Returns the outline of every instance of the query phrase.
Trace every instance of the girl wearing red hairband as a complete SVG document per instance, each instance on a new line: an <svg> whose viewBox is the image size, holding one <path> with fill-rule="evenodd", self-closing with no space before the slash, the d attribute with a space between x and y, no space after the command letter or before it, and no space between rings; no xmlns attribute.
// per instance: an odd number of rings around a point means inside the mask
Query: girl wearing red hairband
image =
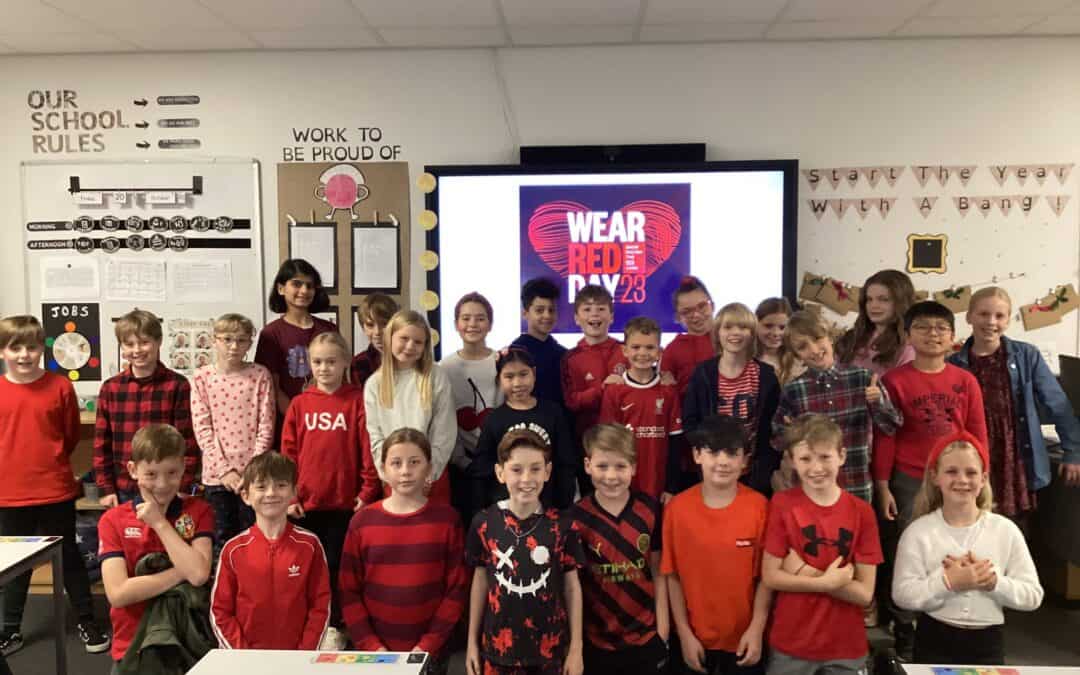
<svg viewBox="0 0 1080 675"><path fill-rule="evenodd" d="M986 447L970 433L962 432L943 438L930 453L922 486L914 507L915 520L903 531L897 551L892 587L893 601L902 608L923 612L918 619L914 647L914 661L920 663L988 665L1005 663L1003 638L1004 608L1028 611L1038 609L1044 594L1022 532L1010 519L991 512L992 493L988 477L989 457Z"/></svg>

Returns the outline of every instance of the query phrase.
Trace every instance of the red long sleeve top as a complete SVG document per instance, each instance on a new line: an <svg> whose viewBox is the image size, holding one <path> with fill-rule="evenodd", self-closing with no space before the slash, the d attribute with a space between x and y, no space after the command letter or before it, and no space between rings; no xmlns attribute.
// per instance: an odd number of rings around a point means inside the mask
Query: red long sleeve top
<svg viewBox="0 0 1080 675"><path fill-rule="evenodd" d="M627 363L621 348L622 344L613 338L609 338L603 342L593 345L588 344L584 338L572 349L565 354L562 360L562 379L565 405L574 415L578 438L589 428L596 424L599 415L603 393L603 382L611 374L621 375L626 369Z"/></svg>
<svg viewBox="0 0 1080 675"><path fill-rule="evenodd" d="M296 461L298 469L297 499L304 510L324 510L353 511L357 496L367 505L381 498L381 484L374 466L367 430L362 389L345 383L331 395L312 386L293 399L287 412L282 432L281 453Z"/></svg>

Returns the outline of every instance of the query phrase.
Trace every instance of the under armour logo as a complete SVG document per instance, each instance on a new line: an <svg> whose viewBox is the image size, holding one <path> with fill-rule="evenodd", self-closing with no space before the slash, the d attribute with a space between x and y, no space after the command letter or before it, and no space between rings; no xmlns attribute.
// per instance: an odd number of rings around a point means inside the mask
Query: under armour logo
<svg viewBox="0 0 1080 675"><path fill-rule="evenodd" d="M840 557L846 558L850 555L851 549L851 543L853 539L853 533L843 528L839 528L838 539L832 539L818 536L815 525L812 524L801 529L803 536L807 538L807 542L803 547L803 551L809 555L813 556L817 556L821 545L831 545L836 547Z"/></svg>

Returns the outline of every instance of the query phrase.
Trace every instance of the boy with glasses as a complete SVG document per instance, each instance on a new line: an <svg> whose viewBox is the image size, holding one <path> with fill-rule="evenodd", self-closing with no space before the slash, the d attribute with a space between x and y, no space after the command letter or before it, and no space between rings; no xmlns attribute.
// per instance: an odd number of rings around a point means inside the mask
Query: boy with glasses
<svg viewBox="0 0 1080 675"><path fill-rule="evenodd" d="M928 453L940 438L962 431L970 433L985 445L988 441L981 387L972 374L945 361L954 347L954 316L951 310L937 302L925 301L914 304L904 316L905 328L916 356L914 361L888 371L881 379L888 396L900 410L904 421L893 436L875 434L872 468L879 511L883 521L883 539L886 561L893 561L899 535L911 520L913 505L925 472ZM913 614L891 608L896 624L897 653L903 658L911 646ZM887 570L881 587L891 588L891 570Z"/></svg>
<svg viewBox="0 0 1080 675"><path fill-rule="evenodd" d="M202 481L205 487L205 497L213 507L215 518L214 552L216 557L225 542L254 523L254 512L241 501L240 492L244 471L251 458L270 449L273 443L275 418L273 379L265 366L244 361L253 341L254 327L250 320L240 314L224 314L214 324L214 347L216 363L197 369L193 377L191 408L195 436L202 453Z"/></svg>

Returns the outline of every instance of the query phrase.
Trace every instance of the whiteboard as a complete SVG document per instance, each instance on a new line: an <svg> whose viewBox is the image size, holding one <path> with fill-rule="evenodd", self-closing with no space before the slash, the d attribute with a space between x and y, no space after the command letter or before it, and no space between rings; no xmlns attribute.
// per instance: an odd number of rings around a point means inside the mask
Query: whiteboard
<svg viewBox="0 0 1080 675"><path fill-rule="evenodd" d="M238 312L250 318L256 327L264 325L265 292L263 274L258 162L251 159L209 159L173 161L29 162L22 163L22 224L28 311L41 319L46 333L45 368L69 377L82 400L97 396L101 383L124 368L112 322L136 307L156 314L163 323L162 363L189 377L197 367L213 362L212 319L226 312Z"/></svg>

